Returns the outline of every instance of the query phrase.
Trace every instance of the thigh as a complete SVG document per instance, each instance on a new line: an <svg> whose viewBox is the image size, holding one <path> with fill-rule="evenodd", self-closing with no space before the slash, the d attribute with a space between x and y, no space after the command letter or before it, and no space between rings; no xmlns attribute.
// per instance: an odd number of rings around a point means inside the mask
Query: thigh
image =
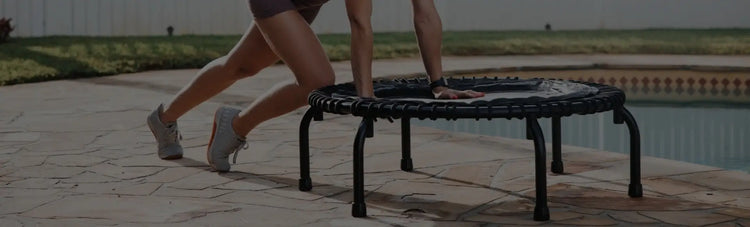
<svg viewBox="0 0 750 227"><path fill-rule="evenodd" d="M240 40L227 55L226 65L230 68L242 70L247 74L254 74L262 69L279 61L280 59L274 52L264 38L260 29L255 23L247 30Z"/></svg>
<svg viewBox="0 0 750 227"><path fill-rule="evenodd" d="M267 42L273 48L275 52L289 67L293 71L298 82L302 86L316 86L322 83L332 83L334 79L333 71L324 50L317 37L301 15L295 11L287 11L265 19L257 19L256 22L263 32Z"/></svg>

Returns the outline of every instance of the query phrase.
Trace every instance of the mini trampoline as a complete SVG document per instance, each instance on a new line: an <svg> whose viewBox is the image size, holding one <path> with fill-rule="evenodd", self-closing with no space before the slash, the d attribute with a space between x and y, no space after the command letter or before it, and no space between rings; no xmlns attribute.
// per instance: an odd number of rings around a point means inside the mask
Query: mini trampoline
<svg viewBox="0 0 750 227"><path fill-rule="evenodd" d="M373 120L378 118L390 120L401 119L402 149L401 169L405 171L413 170L410 147L410 119L478 119L514 118L526 120L526 138L534 141L535 159L535 174L536 198L533 220L542 221L549 220L549 210L547 204L546 181L546 151L544 138L538 118L552 118L552 144L553 158L550 169L555 173L563 173L563 164L561 156L561 118L575 114L584 115L609 111L613 111L615 124L626 123L630 134L630 181L627 192L630 197L642 197L642 186L640 180L640 137L638 128L634 118L624 106L625 96L623 90L610 86L586 82L544 79L484 78L451 78L446 80L450 87L459 90L470 89L486 93L485 97L473 99L451 100L437 100L433 98L428 81L423 79L399 79L375 81L373 85L377 99L362 99L357 97L355 88L352 82L325 87L312 92L308 100L311 106L303 116L300 127L300 171L299 187L300 191L309 191L312 187L309 166L309 125L312 120L323 121L323 112L361 117L362 121L355 136L353 149L354 185L354 200L351 214L356 217L365 217L363 153L365 139L373 136Z"/></svg>

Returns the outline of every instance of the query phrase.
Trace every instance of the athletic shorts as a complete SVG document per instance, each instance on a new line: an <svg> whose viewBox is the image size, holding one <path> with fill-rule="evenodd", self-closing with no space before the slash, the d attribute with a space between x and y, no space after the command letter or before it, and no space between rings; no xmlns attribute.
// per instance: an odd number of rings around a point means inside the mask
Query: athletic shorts
<svg viewBox="0 0 750 227"><path fill-rule="evenodd" d="M249 0L251 10L255 18L260 19L267 18L289 10L297 10L300 14L308 23L312 23L319 11L322 5L329 0Z"/></svg>

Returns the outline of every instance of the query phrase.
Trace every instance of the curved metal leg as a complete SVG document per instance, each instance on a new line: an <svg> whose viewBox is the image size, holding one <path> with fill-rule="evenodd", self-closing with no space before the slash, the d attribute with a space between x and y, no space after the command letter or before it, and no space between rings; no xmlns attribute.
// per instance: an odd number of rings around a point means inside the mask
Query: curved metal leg
<svg viewBox="0 0 750 227"><path fill-rule="evenodd" d="M546 221L550 219L549 209L547 205L546 164L546 151L543 133L541 128L535 116L531 116L526 118L530 131L533 137L535 150L535 167L536 189L536 201L533 219L537 221Z"/></svg>
<svg viewBox="0 0 750 227"><path fill-rule="evenodd" d="M300 164L300 177L298 187L300 191L310 191L312 187L312 183L310 175L309 158L309 126L313 118L322 120L322 112L317 110L316 108L310 107L306 112L303 117L301 121L299 133Z"/></svg>
<svg viewBox="0 0 750 227"><path fill-rule="evenodd" d="M640 135L638 127L634 117L632 115L625 107L615 109L614 123L619 124L626 123L630 136L630 183L628 189L628 195L631 197L642 197L643 193L641 181L640 164L641 151L640 150Z"/></svg>
<svg viewBox="0 0 750 227"><path fill-rule="evenodd" d="M373 119L369 119L366 123L367 123L367 127L366 136L368 138L373 138L374 136L374 121Z"/></svg>
<svg viewBox="0 0 750 227"><path fill-rule="evenodd" d="M408 172L413 170L413 163L411 158L410 141L410 118L406 117L401 119L402 146L402 150L401 169Z"/></svg>
<svg viewBox="0 0 750 227"><path fill-rule="evenodd" d="M534 136L531 127L532 127L530 122L527 120L525 125L526 133L526 139L529 140L533 140L534 138Z"/></svg>
<svg viewBox="0 0 750 227"><path fill-rule="evenodd" d="M314 114L313 119L315 121L321 121L325 120L323 118L323 111L319 110L320 109L315 109L315 112L312 114ZM313 109L312 106L311 109Z"/></svg>
<svg viewBox="0 0 750 227"><path fill-rule="evenodd" d="M560 174L564 172L564 169L561 154L561 117L552 117L552 132L553 136L552 140L553 160L551 164L551 168L552 172Z"/></svg>
<svg viewBox="0 0 750 227"><path fill-rule="evenodd" d="M353 172L354 176L353 181L354 193L354 199L352 207L352 216L357 217L366 217L366 205L364 199L364 190L363 151L368 127L373 120L365 117L362 121L355 137L353 152Z"/></svg>

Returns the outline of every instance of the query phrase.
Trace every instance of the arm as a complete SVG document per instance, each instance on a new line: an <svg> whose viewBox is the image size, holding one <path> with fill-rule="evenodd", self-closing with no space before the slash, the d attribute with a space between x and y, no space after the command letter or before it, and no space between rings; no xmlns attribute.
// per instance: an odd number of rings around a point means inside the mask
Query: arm
<svg viewBox="0 0 750 227"><path fill-rule="evenodd" d="M412 0L414 24L422 59L430 81L433 82L441 79L443 75L441 57L442 35L442 22L434 4L434 0ZM432 91L436 98L441 99L470 98L483 96L484 94L479 92L475 92L470 90L464 91L457 91L444 86L437 86Z"/></svg>
<svg viewBox="0 0 750 227"><path fill-rule="evenodd" d="M433 0L412 0L413 10L413 19L421 56L427 73L429 77L430 81L436 81L442 77L441 48L442 44L442 23L439 15L434 5Z"/></svg>
<svg viewBox="0 0 750 227"><path fill-rule="evenodd" d="M351 29L351 61L354 83L357 89L357 92L360 97L366 97L370 98L374 97L372 78L373 33L371 24L372 4L372 0L346 0L346 7Z"/></svg>

